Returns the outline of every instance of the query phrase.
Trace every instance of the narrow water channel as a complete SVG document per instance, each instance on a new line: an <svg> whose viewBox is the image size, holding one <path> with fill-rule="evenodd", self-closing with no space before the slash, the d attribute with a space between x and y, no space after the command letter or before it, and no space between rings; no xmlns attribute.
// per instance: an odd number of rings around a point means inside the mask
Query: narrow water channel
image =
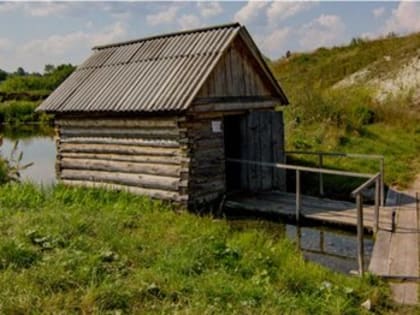
<svg viewBox="0 0 420 315"><path fill-rule="evenodd" d="M262 229L271 234L273 238L287 237L295 242L303 254L305 258L325 266L335 271L345 273L358 269L356 252L357 244L356 233L354 232L315 226L305 226L301 227L276 221L258 218L247 217L229 217L229 221L234 229ZM15 142L18 141L18 152L23 152L22 164L33 163L31 167L21 172L22 180L31 181L37 184L50 185L55 183L55 165L56 151L52 128L48 128L36 126L22 126L18 128L10 128L2 126L0 133L3 137L3 143L0 148L1 156L9 157ZM365 262L368 264L372 250L373 241L368 235L365 239Z"/></svg>

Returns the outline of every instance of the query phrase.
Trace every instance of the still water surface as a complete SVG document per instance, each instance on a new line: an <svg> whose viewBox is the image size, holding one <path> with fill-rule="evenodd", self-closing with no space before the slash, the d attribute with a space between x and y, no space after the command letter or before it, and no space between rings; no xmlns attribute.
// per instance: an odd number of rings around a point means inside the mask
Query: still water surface
<svg viewBox="0 0 420 315"><path fill-rule="evenodd" d="M286 237L294 241L301 251L306 259L313 261L339 272L348 273L352 270L358 270L356 250L357 246L357 241L355 232L345 231L324 227L314 226L309 226L299 227L294 225L264 220L257 218L229 217L232 227L239 230L252 228L257 229L262 229L269 233L273 238ZM26 126L24 130L0 130L3 134L3 144L0 149L3 156L8 157L17 139L19 142L18 147L18 151L23 153L23 164L33 162L34 165L21 172L22 179L44 185L50 185L55 183L55 165L56 151L52 129L40 131ZM372 251L373 243L371 238L365 237L365 262L368 263Z"/></svg>
<svg viewBox="0 0 420 315"><path fill-rule="evenodd" d="M3 132L3 143L0 148L1 155L7 158L10 156L16 141L18 141L18 146L17 153L23 152L23 158L21 164L33 163L34 164L30 167L21 171L21 180L34 182L38 184L49 185L55 183L55 166L56 150L54 141L52 128L40 131L37 127L26 127L25 130L15 129L0 130Z"/></svg>

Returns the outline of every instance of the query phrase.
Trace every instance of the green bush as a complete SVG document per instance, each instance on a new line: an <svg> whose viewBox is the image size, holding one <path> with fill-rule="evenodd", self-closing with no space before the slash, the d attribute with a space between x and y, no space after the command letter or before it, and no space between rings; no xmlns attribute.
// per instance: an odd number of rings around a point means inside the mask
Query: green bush
<svg viewBox="0 0 420 315"><path fill-rule="evenodd" d="M17 124L31 122L40 122L45 123L50 121L51 117L44 113L35 112L36 107L39 105L39 102L19 101L10 101L8 102L0 103L0 123Z"/></svg>

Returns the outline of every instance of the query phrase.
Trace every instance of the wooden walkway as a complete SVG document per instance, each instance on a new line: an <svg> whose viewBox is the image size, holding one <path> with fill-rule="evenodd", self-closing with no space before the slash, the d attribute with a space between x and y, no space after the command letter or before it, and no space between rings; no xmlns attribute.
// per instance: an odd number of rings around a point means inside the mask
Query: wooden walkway
<svg viewBox="0 0 420 315"><path fill-rule="evenodd" d="M418 286L417 282L419 279L419 221L414 194L393 194L388 200L387 204L394 203L394 207L396 210L396 226L394 232L382 229L378 231L369 267L369 271L390 280L390 283L394 300L399 303L413 305L418 303ZM397 199L393 202L389 202L389 199Z"/></svg>
<svg viewBox="0 0 420 315"><path fill-rule="evenodd" d="M286 218L291 220L295 220L296 213L295 208L296 205L295 194L275 191L259 193L254 195L244 194L236 194L226 198L225 208L234 210L235 209L245 210L273 215ZM357 227L357 213L355 203L321 198L302 195L302 209L300 213L300 219L303 220L316 222L336 226ZM385 207L380 208L379 227L383 229L391 229L392 209ZM373 206L364 206L364 226L366 230L372 231L373 227L374 210Z"/></svg>
<svg viewBox="0 0 420 315"><path fill-rule="evenodd" d="M379 228L376 238L369 266L369 271L391 281L394 301L405 304L417 304L418 299L419 261L419 218L416 209L415 198L411 195L402 195L389 197L387 201L390 206L380 208L379 215ZM282 192L265 192L252 195L239 193L227 197L225 203L225 209L248 211L282 217L294 221L296 217L296 205L295 194ZM302 205L300 219L328 225L355 228L357 224L357 212L355 203L320 198L302 195ZM373 227L374 207L365 205L363 209L365 230L372 231ZM396 209L396 229L392 232L392 209Z"/></svg>

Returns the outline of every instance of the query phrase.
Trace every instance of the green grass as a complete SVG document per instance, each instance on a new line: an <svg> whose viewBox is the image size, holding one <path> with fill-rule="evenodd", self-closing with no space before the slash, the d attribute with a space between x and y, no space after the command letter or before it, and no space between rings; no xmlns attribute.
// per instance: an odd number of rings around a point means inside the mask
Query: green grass
<svg viewBox="0 0 420 315"><path fill-rule="evenodd" d="M388 291L385 285L370 275L362 279L338 274L303 260L295 245L286 239L273 237L269 232L255 228L240 230L231 227L226 221L192 215L186 212L176 212L167 204L122 192L112 192L96 189L80 189L63 187L42 188L27 184L8 184L0 188L0 314L75 313L114 313L118 310L125 313L160 314L170 313L191 314L364 314L360 304L369 297L373 301L375 312L384 313L391 311L387 296Z"/></svg>
<svg viewBox="0 0 420 315"><path fill-rule="evenodd" d="M393 37L370 40L364 40L344 46L327 49L322 47L311 53L293 53L290 58L282 58L272 63L273 70L277 78L282 84L289 96L293 98L298 95L298 91L308 87L314 86L321 89L328 88L351 74L368 66L372 66L371 76L376 76L385 73L392 72L398 68L411 57L416 57L418 48L420 45L420 33L410 35L401 37ZM384 59L385 56L391 57L391 63Z"/></svg>

